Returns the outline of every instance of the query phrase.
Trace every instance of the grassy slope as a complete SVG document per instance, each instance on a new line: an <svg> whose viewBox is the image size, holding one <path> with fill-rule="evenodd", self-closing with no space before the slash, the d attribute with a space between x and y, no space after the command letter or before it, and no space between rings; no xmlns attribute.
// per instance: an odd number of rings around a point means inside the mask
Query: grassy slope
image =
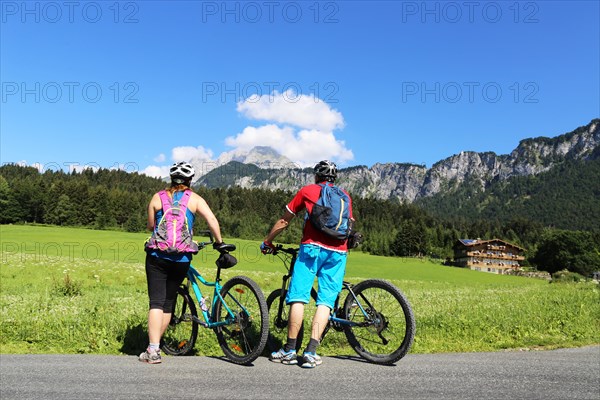
<svg viewBox="0 0 600 400"><path fill-rule="evenodd" d="M21 254L20 258L31 261L64 258L71 260L80 259L91 264L103 261L130 264L143 264L145 256L143 244L147 234L42 226L8 225L0 225L0 233L3 254ZM417 282L442 283L467 286L492 284L517 286L542 285L543 281L536 281L515 277L481 273L464 269L450 268L424 259L383 257L370 255L357 251L352 251L349 256L346 275L350 280L375 277L392 280L403 280ZM284 271L282 264L278 259L260 254L257 242L235 239L225 240L237 244L237 249L234 253L239 261L235 271L245 271L280 272ZM214 266L213 261L216 253L210 248L202 251L195 258L193 264L202 270L205 265ZM196 240L205 240L197 236Z"/></svg>
<svg viewBox="0 0 600 400"><path fill-rule="evenodd" d="M144 346L147 299L142 245L147 235L71 228L2 225L0 229L1 252L0 285L0 352L124 353L134 354ZM541 280L496 275L443 266L424 260L377 257L354 251L348 260L347 279L354 282L367 278L381 278L390 280L403 290L411 302L417 319L417 337L412 351L423 353L454 351L487 351L508 348L573 346L600 342L600 305L597 285L551 285ZM279 286L284 269L279 259L260 255L257 242L230 240L237 245L238 266L224 272L224 279L238 274L251 276L267 294ZM352 354L342 333L331 332L321 347L323 354ZM212 249L205 249L195 259L194 265L209 279L213 279L216 254ZM202 329L196 351L203 355L221 355L211 331Z"/></svg>

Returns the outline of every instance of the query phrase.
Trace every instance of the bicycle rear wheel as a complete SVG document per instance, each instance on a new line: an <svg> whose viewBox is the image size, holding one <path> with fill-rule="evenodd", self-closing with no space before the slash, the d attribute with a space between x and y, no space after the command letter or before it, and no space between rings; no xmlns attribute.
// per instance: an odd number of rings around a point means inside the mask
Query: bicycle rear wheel
<svg viewBox="0 0 600 400"><path fill-rule="evenodd" d="M249 278L242 276L232 277L221 289L221 295L225 303L219 299L216 303L213 312L213 322L229 322L214 329L220 346L228 359L237 364L248 364L255 360L263 351L267 341L269 317L267 306L262 292L256 283ZM233 317L228 314L227 307L232 311Z"/></svg>
<svg viewBox="0 0 600 400"><path fill-rule="evenodd" d="M270 294L267 299L267 305L269 312L269 333L267 341L267 347L270 352L275 352L282 348L287 341L289 314L289 306L285 304L285 298L287 291L281 289L277 289ZM302 322L296 340L296 350L298 353L302 345L304 333L304 327ZM279 308L280 304L282 305L281 314L279 314Z"/></svg>
<svg viewBox="0 0 600 400"><path fill-rule="evenodd" d="M345 318L359 325L353 326L344 326L344 332L352 348L362 357L371 362L379 364L391 364L399 360L407 354L413 343L416 328L414 315L409 302L399 289L387 281L373 279L361 282L352 288L356 296L356 300L349 292L344 304Z"/></svg>
<svg viewBox="0 0 600 400"><path fill-rule="evenodd" d="M179 287L178 293L169 325L163 336L161 349L167 354L176 356L188 354L192 352L198 335L198 323L194 321L192 317L197 317L196 308L188 291L183 287Z"/></svg>

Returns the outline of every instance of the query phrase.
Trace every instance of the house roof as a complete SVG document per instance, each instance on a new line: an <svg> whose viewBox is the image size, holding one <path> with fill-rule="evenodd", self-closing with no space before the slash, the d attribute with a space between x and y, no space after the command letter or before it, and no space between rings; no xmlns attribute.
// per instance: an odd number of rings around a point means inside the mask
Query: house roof
<svg viewBox="0 0 600 400"><path fill-rule="evenodd" d="M518 249L522 251L525 251L525 249L521 247L514 244L508 242L504 240L495 238L495 239L486 240L476 239L458 239L458 242L467 247L471 247L475 245L485 244L493 242L500 242L504 244Z"/></svg>

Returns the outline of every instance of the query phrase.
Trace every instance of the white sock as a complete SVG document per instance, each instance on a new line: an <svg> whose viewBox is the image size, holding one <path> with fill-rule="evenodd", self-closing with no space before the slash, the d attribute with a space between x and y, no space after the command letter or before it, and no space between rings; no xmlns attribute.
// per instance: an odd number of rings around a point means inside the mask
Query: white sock
<svg viewBox="0 0 600 400"><path fill-rule="evenodd" d="M158 343L150 343L149 345L149 349L153 351L158 351L160 346L160 343L156 344Z"/></svg>

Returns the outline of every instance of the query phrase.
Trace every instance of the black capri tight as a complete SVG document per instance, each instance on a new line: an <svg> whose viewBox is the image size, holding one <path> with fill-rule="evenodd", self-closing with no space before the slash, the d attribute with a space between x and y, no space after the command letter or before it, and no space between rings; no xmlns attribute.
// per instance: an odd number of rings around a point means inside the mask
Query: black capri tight
<svg viewBox="0 0 600 400"><path fill-rule="evenodd" d="M148 288L149 304L149 309L160 309L168 313L173 312L173 307L177 294L177 290L186 276L191 262L175 262L147 255L145 264Z"/></svg>

